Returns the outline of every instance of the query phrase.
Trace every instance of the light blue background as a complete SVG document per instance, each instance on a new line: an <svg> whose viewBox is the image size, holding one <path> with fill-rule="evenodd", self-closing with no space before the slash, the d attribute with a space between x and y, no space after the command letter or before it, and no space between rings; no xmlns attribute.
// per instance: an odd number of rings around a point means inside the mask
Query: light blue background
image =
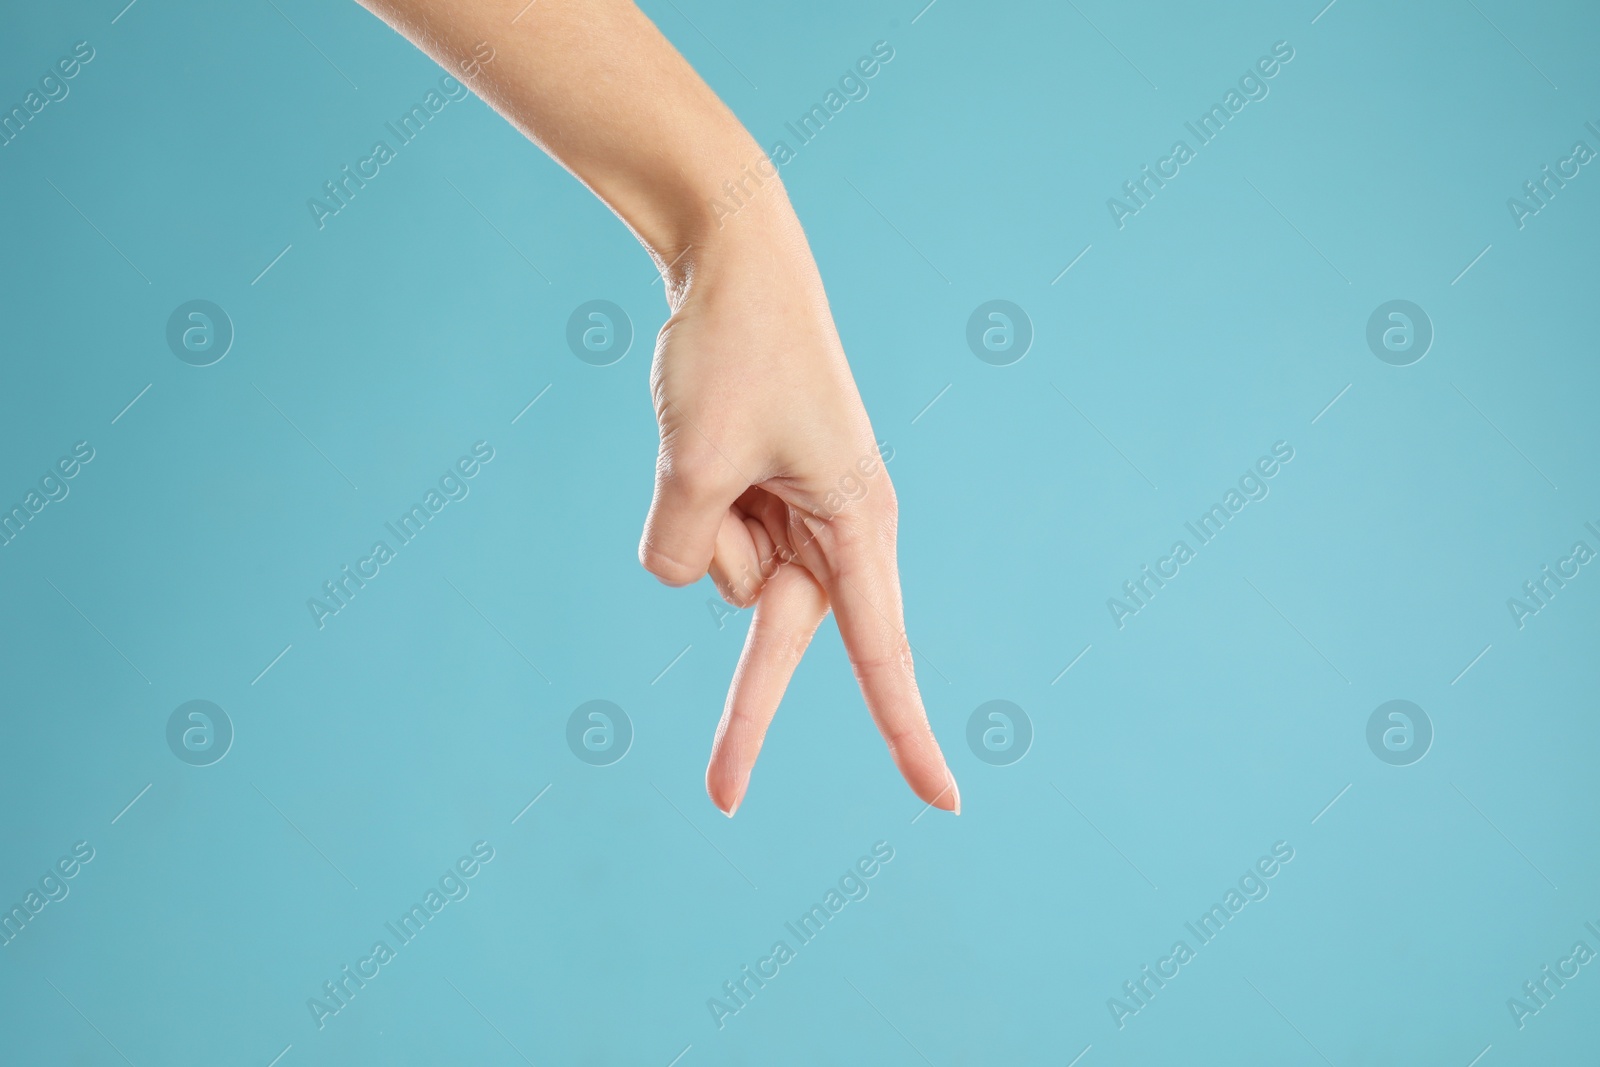
<svg viewBox="0 0 1600 1067"><path fill-rule="evenodd" d="M830 623L797 673L737 819L725 821L703 796L703 763L749 613L716 625L709 586L661 588L634 558L656 449L645 375L665 306L647 259L602 205L475 98L451 105L321 232L304 203L438 81L438 68L354 4L97 0L7 11L0 39L0 101L9 108L79 39L97 55L0 156L7 239L1 287L0 500L8 508L79 439L97 456L0 556L3 646L0 902L14 903L79 839L97 856L0 956L0 1059L25 1064L645 1064L1128 1064L1555 1064L1594 1054L1600 967L1589 966L1520 1031L1505 1003L1600 921L1594 766L1600 579L1587 568L1519 632L1505 602L1600 520L1593 308L1600 177L1589 166L1519 231L1505 202L1600 120L1600 10L1507 2L1146 4L645 3L646 10L766 145L881 39L896 56L782 173L811 239L900 500L907 615L930 715L963 788L963 815L919 814L869 721ZM1270 489L1120 631L1105 604L1279 439L1296 450ZM496 457L400 557L319 632L304 604L480 439ZM305 1003L480 838L496 859L320 1032ZM1105 203L1282 39L1296 55L1225 131L1119 232ZM1121 1031L1105 1004L1280 839L1296 858ZM896 857L720 1032L705 1005L880 839ZM225 360L195 369L166 348L167 315L196 297L223 305L238 333ZM625 307L638 335L626 359L596 369L566 349L568 313L597 297ZM221 763L188 767L165 746L168 714L195 697L223 705L238 734ZM980 763L964 741L972 709L999 697L1023 706L1037 733L1030 753L1007 768ZM594 697L626 708L637 736L622 762L595 769L566 748L567 715ZM994 297L1025 307L1037 336L1022 362L994 368L966 349L967 315ZM1425 307L1437 336L1421 363L1392 368L1366 348L1367 316L1396 297ZM1368 714L1394 697L1421 704L1437 733L1422 762L1393 768L1366 748Z"/></svg>

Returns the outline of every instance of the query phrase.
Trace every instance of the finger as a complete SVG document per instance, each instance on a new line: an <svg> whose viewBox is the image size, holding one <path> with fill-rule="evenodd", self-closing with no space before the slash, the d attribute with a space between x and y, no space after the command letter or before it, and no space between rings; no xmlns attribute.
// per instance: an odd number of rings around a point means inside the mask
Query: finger
<svg viewBox="0 0 1600 1067"><path fill-rule="evenodd" d="M756 602L766 581L778 565L773 541L762 523L747 515L737 505L725 512L716 537L715 549L709 570L721 596L729 603L740 608L747 608Z"/></svg>
<svg viewBox="0 0 1600 1067"><path fill-rule="evenodd" d="M905 632L895 549L895 523L892 503L824 524L803 518L825 560L824 584L863 696L900 772L916 795L933 806L959 814L960 794L930 726L915 677L911 646Z"/></svg>
<svg viewBox="0 0 1600 1067"><path fill-rule="evenodd" d="M639 548L639 558L644 568L668 585L689 585L706 575L714 554L718 533L730 505L746 487L730 463L713 453L708 460L675 455L665 444L658 463L654 495Z"/></svg>
<svg viewBox="0 0 1600 1067"><path fill-rule="evenodd" d="M748 608L757 601L765 584L782 565L794 559L795 554L787 542L789 509L780 499L762 487L752 486L740 495L721 524L709 572L724 599L736 607Z"/></svg>
<svg viewBox="0 0 1600 1067"><path fill-rule="evenodd" d="M752 769L769 726L796 667L828 608L825 592L808 571L796 564L782 566L766 585L757 605L713 745L706 776L707 792L718 808L731 817L744 797Z"/></svg>

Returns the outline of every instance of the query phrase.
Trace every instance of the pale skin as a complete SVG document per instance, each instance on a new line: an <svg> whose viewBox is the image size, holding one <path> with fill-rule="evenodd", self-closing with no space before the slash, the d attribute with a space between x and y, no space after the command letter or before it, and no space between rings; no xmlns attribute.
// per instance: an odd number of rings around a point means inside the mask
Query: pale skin
<svg viewBox="0 0 1600 1067"><path fill-rule="evenodd" d="M657 340L650 383L660 434L655 489L638 554L644 567L664 583L682 587L710 574L725 600L755 610L712 747L705 783L712 802L730 817L741 803L766 732L795 668L824 617L832 610L866 704L907 784L928 805L959 813L959 792L926 717L905 632L896 554L897 504L803 231L773 168L753 138L631 0L359 0L467 84L606 203L637 237L661 270L671 313ZM730 217L712 208L725 183L748 176L740 209ZM462 66L484 42L494 49L492 63Z"/></svg>

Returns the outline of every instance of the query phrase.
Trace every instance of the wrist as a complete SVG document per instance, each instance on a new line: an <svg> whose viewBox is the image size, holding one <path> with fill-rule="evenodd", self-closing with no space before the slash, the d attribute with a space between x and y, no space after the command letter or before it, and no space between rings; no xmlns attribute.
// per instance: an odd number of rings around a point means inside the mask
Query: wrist
<svg viewBox="0 0 1600 1067"><path fill-rule="evenodd" d="M680 160L659 162L649 173L611 183L616 196L605 197L649 253L666 284L668 302L676 309L692 281L716 270L728 262L803 253L809 262L809 250L776 166L742 127L723 145L688 145Z"/></svg>
<svg viewBox="0 0 1600 1067"><path fill-rule="evenodd" d="M767 181L754 197L744 197L736 212L710 214L667 261L657 263L664 279L668 303L674 312L681 310L692 291L762 292L769 299L781 294L820 291L820 279L806 237L783 188L775 178Z"/></svg>

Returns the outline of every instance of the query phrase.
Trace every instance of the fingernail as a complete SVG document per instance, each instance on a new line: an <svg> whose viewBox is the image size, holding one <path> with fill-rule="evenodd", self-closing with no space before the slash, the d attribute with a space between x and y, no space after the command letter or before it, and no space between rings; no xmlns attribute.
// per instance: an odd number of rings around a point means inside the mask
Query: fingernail
<svg viewBox="0 0 1600 1067"><path fill-rule="evenodd" d="M959 816L961 809L961 800L959 788L953 776L947 769L947 775L949 775L949 787L953 795L953 806L950 810L953 815Z"/></svg>
<svg viewBox="0 0 1600 1067"><path fill-rule="evenodd" d="M730 805L725 807L724 803L719 794L719 790L714 787L708 777L707 786L707 795L717 810L726 816L731 818L734 811L737 807L737 799Z"/></svg>
<svg viewBox="0 0 1600 1067"><path fill-rule="evenodd" d="M737 784L735 794L731 805L724 813L730 820L740 807L748 789L749 778L747 773Z"/></svg>

